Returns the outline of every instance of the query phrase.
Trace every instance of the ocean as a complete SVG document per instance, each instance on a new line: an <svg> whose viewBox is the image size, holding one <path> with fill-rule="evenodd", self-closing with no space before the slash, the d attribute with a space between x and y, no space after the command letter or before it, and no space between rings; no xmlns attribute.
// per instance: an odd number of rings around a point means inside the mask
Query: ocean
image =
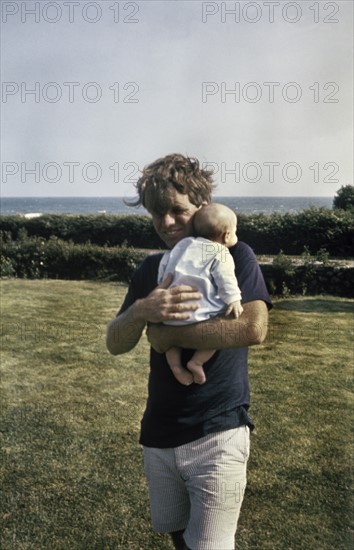
<svg viewBox="0 0 354 550"><path fill-rule="evenodd" d="M127 207L122 197L2 197L0 211L1 215L32 214L97 214L101 213L114 214L136 214L147 215L145 208ZM286 213L284 212L296 213L312 206L332 208L333 197L232 197L214 196L214 201L226 204L237 213L259 213L270 214L274 212Z"/></svg>

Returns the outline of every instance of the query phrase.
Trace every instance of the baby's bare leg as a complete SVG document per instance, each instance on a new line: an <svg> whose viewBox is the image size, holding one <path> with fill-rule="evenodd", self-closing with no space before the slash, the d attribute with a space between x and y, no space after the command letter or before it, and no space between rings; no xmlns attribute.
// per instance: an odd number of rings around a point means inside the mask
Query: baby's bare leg
<svg viewBox="0 0 354 550"><path fill-rule="evenodd" d="M204 363L208 361L212 357L216 350L196 350L194 354L190 360L187 364L188 369L193 375L193 379L196 384L201 384L205 383L206 379L203 367Z"/></svg>
<svg viewBox="0 0 354 550"><path fill-rule="evenodd" d="M175 377L181 384L185 385L189 385L193 383L193 376L187 369L183 367L181 360L181 348L175 347L171 347L166 353L166 358L169 365Z"/></svg>

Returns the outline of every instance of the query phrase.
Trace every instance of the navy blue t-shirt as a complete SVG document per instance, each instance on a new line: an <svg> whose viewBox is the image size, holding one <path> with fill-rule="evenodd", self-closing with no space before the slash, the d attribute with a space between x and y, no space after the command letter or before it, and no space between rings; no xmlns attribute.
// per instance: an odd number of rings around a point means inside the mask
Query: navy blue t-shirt
<svg viewBox="0 0 354 550"><path fill-rule="evenodd" d="M162 448L175 447L198 439L208 434L233 428L243 425L253 427L247 413L250 401L248 375L248 347L218 350L204 366L207 381L202 385L194 384L187 386L180 384L175 378L166 360L165 354L161 354L150 348L150 370L147 405L141 424L140 443L146 446ZM242 295L242 304L257 300L263 300L271 308L271 301L259 265L251 248L243 242L239 242L230 249L236 267L235 272ZM158 269L162 254L155 254L147 257L137 270L132 280L123 304L118 314L123 312L138 299L146 297L156 286ZM182 359L185 364L193 354L193 350L184 349L182 353Z"/></svg>

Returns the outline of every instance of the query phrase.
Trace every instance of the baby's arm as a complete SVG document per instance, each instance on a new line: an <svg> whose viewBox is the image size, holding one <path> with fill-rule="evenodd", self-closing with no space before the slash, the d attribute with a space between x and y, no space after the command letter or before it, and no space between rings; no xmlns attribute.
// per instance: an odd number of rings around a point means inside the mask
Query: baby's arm
<svg viewBox="0 0 354 550"><path fill-rule="evenodd" d="M238 318L243 311L241 304L241 293L235 273L235 267L233 259L227 248L226 247L224 254L215 260L212 270L212 276L217 287L219 296L228 306L226 310L226 315L232 314L234 318Z"/></svg>
<svg viewBox="0 0 354 550"><path fill-rule="evenodd" d="M243 308L241 304L240 299L229 304L225 313L226 317L227 316L231 314L234 318L238 318L241 314L243 312Z"/></svg>

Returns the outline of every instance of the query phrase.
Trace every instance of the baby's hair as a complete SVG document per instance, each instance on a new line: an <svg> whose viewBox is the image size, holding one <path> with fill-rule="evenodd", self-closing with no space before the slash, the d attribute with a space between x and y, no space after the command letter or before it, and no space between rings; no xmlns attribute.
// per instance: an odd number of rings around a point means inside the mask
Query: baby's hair
<svg viewBox="0 0 354 550"><path fill-rule="evenodd" d="M211 203L201 207L194 215L193 220L193 226L195 235L211 240L217 240L226 232L230 230L230 224L236 219L236 214L227 206L217 203Z"/></svg>

